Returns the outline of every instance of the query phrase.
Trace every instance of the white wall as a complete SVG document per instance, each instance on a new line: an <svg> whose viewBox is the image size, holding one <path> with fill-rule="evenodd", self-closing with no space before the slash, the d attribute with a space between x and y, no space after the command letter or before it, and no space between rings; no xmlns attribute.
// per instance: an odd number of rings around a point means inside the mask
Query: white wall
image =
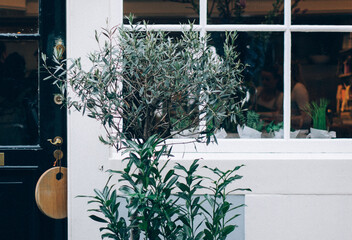
<svg viewBox="0 0 352 240"><path fill-rule="evenodd" d="M305 153L301 154L253 153L230 154L224 153L208 153L206 154L185 154L183 162L193 158L197 155L204 158L203 163L204 165L226 169L242 164L247 165L239 171L244 177L239 183L238 187L250 187L254 192L246 194L245 201L247 206L245 210L245 240L348 240L352 239L352 230L351 226L352 218L352 156L348 154L311 154Z"/></svg>
<svg viewBox="0 0 352 240"><path fill-rule="evenodd" d="M286 154L268 153L255 154L242 152L241 154L224 153L220 154L213 153L181 155L177 157L185 162L196 157L204 157L203 163L209 166L217 166L225 169L240 164L246 164L245 168L240 171L245 176L241 182L242 186L252 188L253 193L246 195L245 232L246 240L348 240L352 239L352 163L352 154L313 154L306 151L310 148L304 148L305 153L290 153ZM68 137L69 201L69 240L94 240L101 239L97 224L88 218L86 199L74 198L82 194L91 194L94 188L103 186L107 176L99 168L119 167L120 163L115 157L109 160L109 149L100 143L97 136L104 133L98 123L73 111L68 116ZM86 53L95 48L94 30L104 26L107 18L111 15L113 23L117 23L120 12L118 7L122 1L106 0L67 0L67 53L68 57L86 56ZM250 146L251 152L257 148Z"/></svg>
<svg viewBox="0 0 352 240"><path fill-rule="evenodd" d="M106 162L109 156L109 149L98 140L98 135L105 134L99 124L93 120L83 116L73 110L68 116L68 168L69 172L68 191L68 213L69 235L69 240L79 240L83 239L88 240L93 240L101 239L97 224L88 218L87 207L87 199L80 198L76 198L77 195L93 195L93 188L101 188L105 183L107 176L103 172L99 170ZM111 5L109 0L67 0L67 54L68 58L77 57L86 57L87 53L97 48L94 36L94 31L106 26L106 19L110 17Z"/></svg>

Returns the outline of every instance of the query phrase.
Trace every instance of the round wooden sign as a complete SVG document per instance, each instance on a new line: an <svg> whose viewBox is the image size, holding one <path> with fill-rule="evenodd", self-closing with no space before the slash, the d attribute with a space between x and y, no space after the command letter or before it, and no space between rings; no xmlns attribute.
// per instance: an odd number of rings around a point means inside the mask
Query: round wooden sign
<svg viewBox="0 0 352 240"><path fill-rule="evenodd" d="M46 215L52 218L57 219L62 219L67 217L67 168L61 167L61 174L60 171L60 167L54 167L47 170L39 179L36 186L35 193L35 197L38 208Z"/></svg>

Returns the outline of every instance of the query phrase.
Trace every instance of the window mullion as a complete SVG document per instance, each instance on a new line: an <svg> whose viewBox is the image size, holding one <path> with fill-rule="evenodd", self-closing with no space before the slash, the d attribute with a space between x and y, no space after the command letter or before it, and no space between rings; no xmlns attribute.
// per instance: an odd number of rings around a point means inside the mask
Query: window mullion
<svg viewBox="0 0 352 240"><path fill-rule="evenodd" d="M284 34L284 102L283 106L284 120L284 139L289 139L290 137L290 130L291 108L291 57L291 33L289 29L288 27Z"/></svg>
<svg viewBox="0 0 352 240"><path fill-rule="evenodd" d="M206 39L205 37L207 33L205 29L207 24L207 0L200 0L199 9L199 15L200 31L200 37L202 42L202 40L206 41ZM201 119L204 119L205 115L205 113L204 113L199 116L199 117L201 121L199 123L199 128L205 130L206 128L206 121ZM202 112L203 112L203 108L205 107L203 104L199 106L199 111ZM205 46L206 46L207 42L204 42Z"/></svg>
<svg viewBox="0 0 352 240"><path fill-rule="evenodd" d="M285 0L284 3L284 23L286 27L287 25L287 27L291 26L291 0Z"/></svg>
<svg viewBox="0 0 352 240"><path fill-rule="evenodd" d="M285 24L284 40L284 93L283 112L284 116L284 139L290 139L291 117L291 34L290 30L291 22L291 0L285 0L284 5L284 26Z"/></svg>
<svg viewBox="0 0 352 240"><path fill-rule="evenodd" d="M346 33L352 32L352 25L292 25L294 26L290 26L291 33L292 32L348 32Z"/></svg>
<svg viewBox="0 0 352 240"><path fill-rule="evenodd" d="M207 0L200 0L199 17L200 18L199 21L201 29L201 37L205 36L206 32L205 27L206 29L207 21Z"/></svg>

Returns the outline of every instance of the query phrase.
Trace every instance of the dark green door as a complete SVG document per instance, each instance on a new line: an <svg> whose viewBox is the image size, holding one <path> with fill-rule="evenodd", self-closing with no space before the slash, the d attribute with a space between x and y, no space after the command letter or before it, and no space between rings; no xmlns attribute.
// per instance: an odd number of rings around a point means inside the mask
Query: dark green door
<svg viewBox="0 0 352 240"><path fill-rule="evenodd" d="M41 174L53 166L54 161L53 152L56 148L46 140L61 136L65 143L66 135L66 111L64 107L54 101L55 94L59 91L48 81L42 81L45 76L45 72L42 67L41 54L43 52L50 56L56 43L65 41L65 0L0 0L0 240L62 240L67 239L67 220L54 220L44 215L35 204L35 186ZM61 147L65 156L65 144ZM64 157L63 164L66 162Z"/></svg>

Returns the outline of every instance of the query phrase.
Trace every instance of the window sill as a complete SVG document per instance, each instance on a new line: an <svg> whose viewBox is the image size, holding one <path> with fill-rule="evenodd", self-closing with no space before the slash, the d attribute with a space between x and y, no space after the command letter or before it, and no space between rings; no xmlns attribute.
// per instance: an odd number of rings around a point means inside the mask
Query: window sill
<svg viewBox="0 0 352 240"><path fill-rule="evenodd" d="M173 146L172 153L177 160L192 160L198 158L202 158L206 160L256 160L260 159L275 160L326 160L330 159L343 160L352 160L352 139L272 139L218 139L218 144L211 144L207 145L203 143L184 143L186 139L172 139L167 141L167 144L172 144ZM120 153L117 153L111 148L110 160L114 161L123 159Z"/></svg>

